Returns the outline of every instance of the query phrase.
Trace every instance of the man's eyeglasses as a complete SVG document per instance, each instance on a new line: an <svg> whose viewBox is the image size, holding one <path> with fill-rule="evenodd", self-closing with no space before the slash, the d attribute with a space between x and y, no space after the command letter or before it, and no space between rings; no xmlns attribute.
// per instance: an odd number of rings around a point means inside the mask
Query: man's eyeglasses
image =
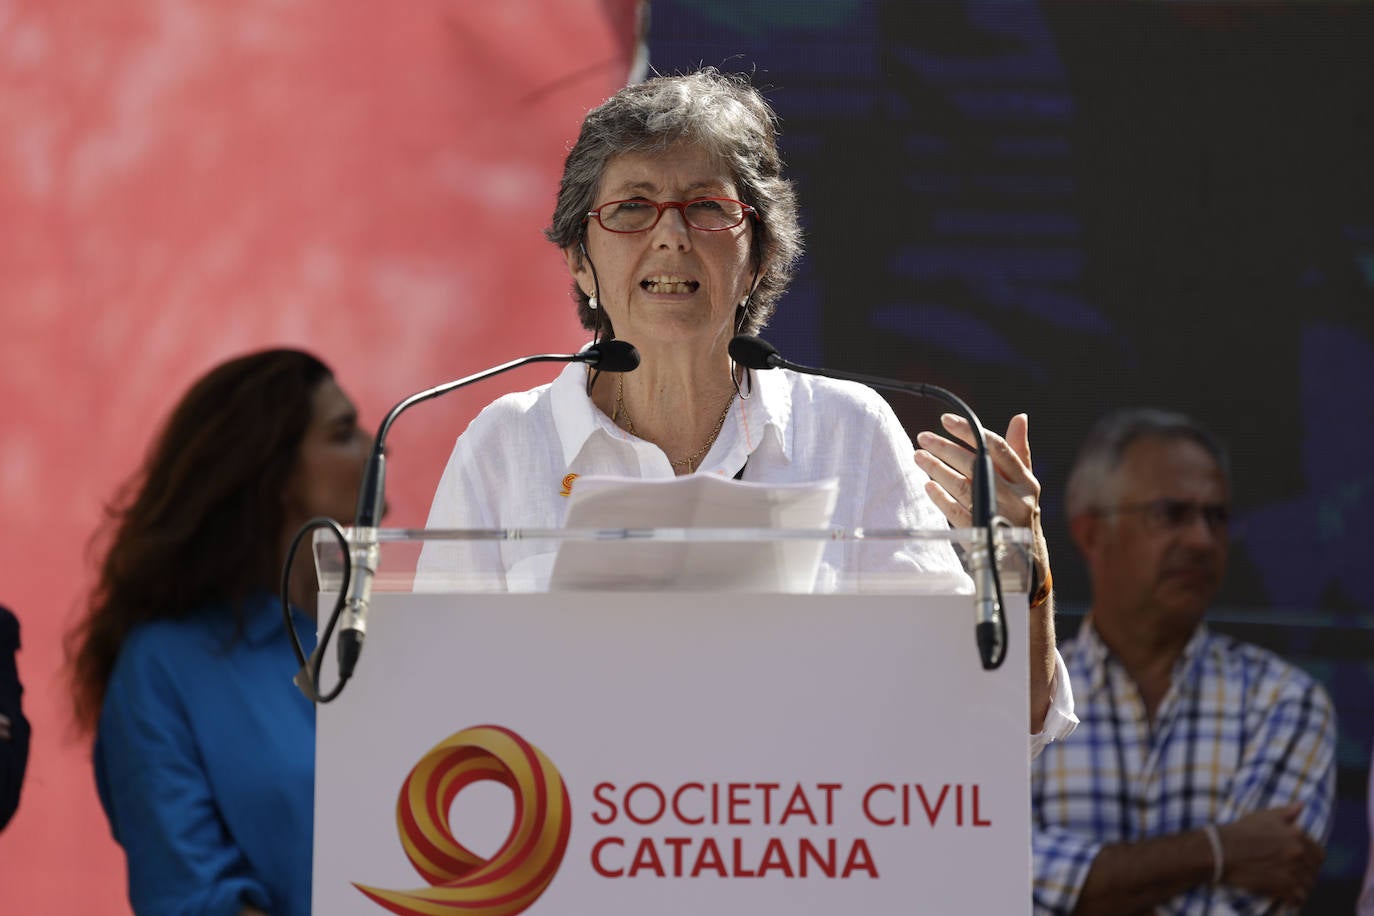
<svg viewBox="0 0 1374 916"><path fill-rule="evenodd" d="M1129 504L1095 510L1098 514L1129 513L1141 513L1147 526L1155 530L1174 530L1189 527L1201 516L1211 531L1219 531L1227 528L1231 520L1231 511L1229 505L1222 503L1201 503L1184 500L1160 499L1137 504Z"/></svg>
<svg viewBox="0 0 1374 916"><path fill-rule="evenodd" d="M727 198L703 197L684 201L670 201L658 202L646 199L622 200L605 203L587 213L587 218L595 218L606 231L618 233L634 233L648 230L656 226L666 210L677 209L689 227L704 231L721 231L738 227L748 215L758 216L755 208L740 201Z"/></svg>

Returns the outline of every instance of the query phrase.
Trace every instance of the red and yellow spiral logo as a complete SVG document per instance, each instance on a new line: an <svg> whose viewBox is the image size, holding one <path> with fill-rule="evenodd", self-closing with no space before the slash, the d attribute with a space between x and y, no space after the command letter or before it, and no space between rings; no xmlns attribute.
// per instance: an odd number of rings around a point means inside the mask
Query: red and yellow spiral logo
<svg viewBox="0 0 1374 916"><path fill-rule="evenodd" d="M488 724L462 730L436 745L412 768L399 793L396 818L402 844L411 863L432 887L400 892L355 884L359 890L381 906L403 916L446 916L465 913L474 916L513 916L526 910L550 884L565 854L571 827L570 802L562 777L542 751L508 729ZM515 811L511 833L489 862L456 841L447 816L454 799L463 788L481 780L493 780L507 786L514 793Z"/></svg>

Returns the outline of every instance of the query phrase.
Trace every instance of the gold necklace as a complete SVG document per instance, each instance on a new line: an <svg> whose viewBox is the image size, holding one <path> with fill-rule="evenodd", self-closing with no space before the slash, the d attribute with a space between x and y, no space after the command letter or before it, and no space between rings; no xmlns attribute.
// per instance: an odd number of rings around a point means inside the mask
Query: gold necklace
<svg viewBox="0 0 1374 916"><path fill-rule="evenodd" d="M685 465L689 473L693 472L694 463L702 457L713 445L720 433L736 394L732 391L714 428L704 445L691 455L675 460L670 459L670 466L677 467ZM623 422L623 428L632 435L637 435L633 421L626 408L623 397L623 385L624 373L619 373L618 378L617 398L613 409L612 422Z"/></svg>

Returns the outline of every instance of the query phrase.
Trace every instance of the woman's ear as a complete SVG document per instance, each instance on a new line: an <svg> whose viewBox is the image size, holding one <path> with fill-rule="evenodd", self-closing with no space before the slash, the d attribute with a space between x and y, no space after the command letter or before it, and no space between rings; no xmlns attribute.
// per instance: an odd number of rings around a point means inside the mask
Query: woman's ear
<svg viewBox="0 0 1374 916"><path fill-rule="evenodd" d="M590 263L582 243L578 241L576 245L562 249L570 274L582 290L585 295L590 296L594 294L594 285L590 269Z"/></svg>

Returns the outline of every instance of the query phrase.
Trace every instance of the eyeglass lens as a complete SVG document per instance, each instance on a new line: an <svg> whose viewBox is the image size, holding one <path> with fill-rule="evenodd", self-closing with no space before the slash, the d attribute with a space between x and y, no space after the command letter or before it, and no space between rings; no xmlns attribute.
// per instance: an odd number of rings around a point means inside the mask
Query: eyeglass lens
<svg viewBox="0 0 1374 916"><path fill-rule="evenodd" d="M1165 499L1151 502L1142 507L1149 522L1160 528L1180 528L1192 525L1200 515L1210 529L1214 530L1226 527L1230 520L1230 507L1224 504L1203 504L1190 501Z"/></svg>
<svg viewBox="0 0 1374 916"><path fill-rule="evenodd" d="M716 231L737 227L744 219L745 212L743 203L736 200L700 198L684 202L657 202L642 200L617 201L604 204L596 211L601 224L609 230L619 232L643 231L656 225L663 211L669 209L679 209L688 225L701 230Z"/></svg>

